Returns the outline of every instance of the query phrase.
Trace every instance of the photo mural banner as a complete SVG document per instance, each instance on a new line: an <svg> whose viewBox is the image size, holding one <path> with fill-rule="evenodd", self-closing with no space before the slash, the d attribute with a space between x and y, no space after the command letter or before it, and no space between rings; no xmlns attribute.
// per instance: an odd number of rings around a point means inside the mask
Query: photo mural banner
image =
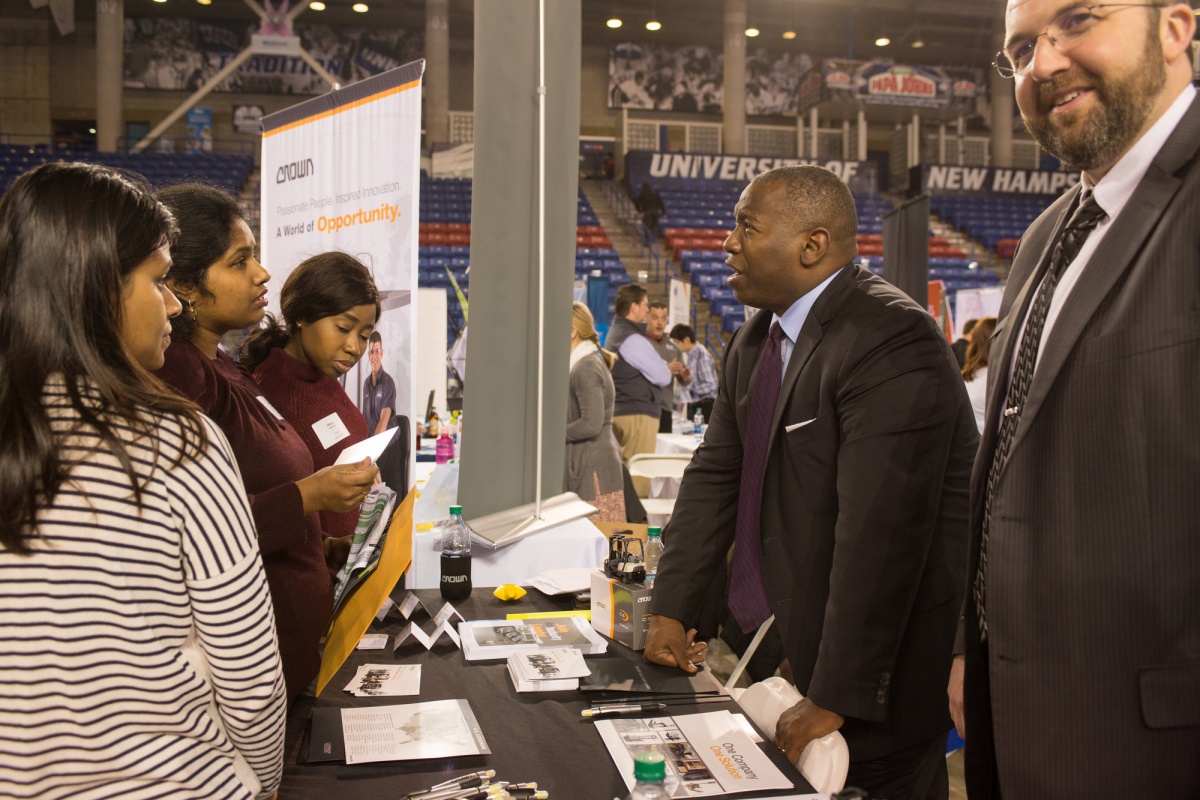
<svg viewBox="0 0 1200 800"><path fill-rule="evenodd" d="M692 112L721 112L723 108L723 54L711 48L697 46L677 47L648 43L621 43L610 49L609 107ZM746 114L754 116L773 115L794 116L799 112L799 87L814 68L813 60L806 54L772 53L763 48L746 54Z"/></svg>
<svg viewBox="0 0 1200 800"><path fill-rule="evenodd" d="M678 152L665 153L650 151L631 150L626 155L625 172L631 187L639 187L645 182L659 184L673 180L723 180L745 185L758 174L780 166L796 164L813 164L825 167L836 173L854 192L873 193L878 192L877 166L875 161L856 161L785 158Z"/></svg>
<svg viewBox="0 0 1200 800"><path fill-rule="evenodd" d="M227 21L206 22L184 19L127 17L125 21L124 87L136 89L196 90L250 44L252 34L258 31L259 23ZM423 30L342 29L298 23L294 27L303 48L344 85L368 78L415 60L423 55ZM315 95L329 91L328 85L299 56L255 54L215 91Z"/></svg>
<svg viewBox="0 0 1200 800"><path fill-rule="evenodd" d="M382 295L383 310L375 328L383 341L370 343L366 354L344 378L344 387L372 428L388 429L398 414L412 418L415 410L414 357L416 345L416 289L420 163L421 85L424 64L421 60L263 117L262 183L260 244L263 262L271 272L270 311L278 315L280 292L292 270L307 258L328 251L343 251L356 257L369 268Z"/></svg>
<svg viewBox="0 0 1200 800"><path fill-rule="evenodd" d="M822 62L820 84L809 80L801 86L802 111L824 101L861 103L867 105L883 105L918 108L957 109L966 115L977 115L986 100L987 83L982 68L913 66L897 64L886 61L855 61L830 59Z"/></svg>

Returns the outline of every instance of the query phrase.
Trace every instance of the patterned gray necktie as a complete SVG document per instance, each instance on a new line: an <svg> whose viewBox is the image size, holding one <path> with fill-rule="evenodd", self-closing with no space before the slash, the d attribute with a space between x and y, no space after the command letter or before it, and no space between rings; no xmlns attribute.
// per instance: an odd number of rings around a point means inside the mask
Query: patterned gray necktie
<svg viewBox="0 0 1200 800"><path fill-rule="evenodd" d="M1076 209L1055 245L1048 271L1042 282L1029 313L1013 373L1006 397L1001 425L988 476L984 505L979 565L974 582L974 598L978 615L981 641L987 641L987 623L985 611L987 558L992 499L995 487L1007 461L1011 444L1018 426L1032 381L1043 331L1055 289L1063 271L1077 256L1088 236L1107 214L1095 200L1093 193L1089 193Z"/></svg>

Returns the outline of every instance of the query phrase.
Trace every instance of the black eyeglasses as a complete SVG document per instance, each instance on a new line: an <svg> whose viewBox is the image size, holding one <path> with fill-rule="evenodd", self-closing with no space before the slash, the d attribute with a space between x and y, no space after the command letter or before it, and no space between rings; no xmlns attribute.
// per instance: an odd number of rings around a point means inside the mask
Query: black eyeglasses
<svg viewBox="0 0 1200 800"><path fill-rule="evenodd" d="M1098 9L1117 9L1133 7L1150 8L1163 8L1163 4L1151 3L1106 3L1071 8L1055 19L1044 32L1034 37L1014 41L995 55L993 66L1002 77L1009 78L1026 73L1032 65L1038 40L1043 36L1047 36L1047 41L1061 53L1067 53L1101 21L1109 15L1098 15L1093 12Z"/></svg>

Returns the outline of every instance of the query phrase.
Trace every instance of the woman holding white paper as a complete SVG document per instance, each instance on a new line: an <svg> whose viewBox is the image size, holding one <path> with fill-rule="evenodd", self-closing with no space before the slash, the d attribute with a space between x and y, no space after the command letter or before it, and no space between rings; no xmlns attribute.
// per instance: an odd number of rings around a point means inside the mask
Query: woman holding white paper
<svg viewBox="0 0 1200 800"><path fill-rule="evenodd" d="M369 437L367 422L338 381L361 360L380 313L380 295L367 268L352 255L330 251L304 260L289 276L280 294L282 322L267 314L265 326L250 334L242 348L241 364L254 375L264 395L294 428L308 447L316 470L333 465L343 450ZM358 508L347 512L321 511L321 527L327 536L340 538L352 536L358 517Z"/></svg>
<svg viewBox="0 0 1200 800"><path fill-rule="evenodd" d="M166 281L184 307L175 324L163 366L155 375L196 404L220 426L232 446L250 502L274 604L289 703L313 681L320 667L318 644L333 608L330 569L338 554L326 546L317 512L357 510L379 473L373 463L328 467L314 472L312 457L295 428L285 420L247 372L219 347L227 333L257 326L265 315L268 272L257 260L255 238L237 201L224 191L202 184L179 184L160 191L158 197L177 219L181 234L171 247L172 264Z"/></svg>

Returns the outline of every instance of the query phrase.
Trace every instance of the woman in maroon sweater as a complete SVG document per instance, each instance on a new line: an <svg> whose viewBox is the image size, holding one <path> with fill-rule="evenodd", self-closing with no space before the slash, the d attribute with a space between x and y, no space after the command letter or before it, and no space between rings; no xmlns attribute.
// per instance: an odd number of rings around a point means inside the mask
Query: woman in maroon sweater
<svg viewBox="0 0 1200 800"><path fill-rule="evenodd" d="M266 326L252 333L243 346L240 363L253 374L267 400L293 425L308 448L316 469L332 466L341 450L370 436L366 421L338 381L360 361L380 313L380 296L368 269L351 255L331 251L305 260L287 278L280 295L283 324L268 315ZM323 511L320 515L322 529L328 537L352 536L358 517L357 510L343 513Z"/></svg>
<svg viewBox="0 0 1200 800"><path fill-rule="evenodd" d="M308 686L319 670L318 642L332 612L332 588L317 511L351 511L362 503L379 470L372 464L330 467L314 472L312 457L299 434L268 401L250 375L218 347L224 334L259 324L265 313L268 272L255 258L255 239L236 200L222 191L202 184L182 184L163 190L157 196L174 214L181 232L172 249L168 284L185 308L173 324L172 341L157 377L194 402L222 428L233 449L250 502L274 606L289 702Z"/></svg>

